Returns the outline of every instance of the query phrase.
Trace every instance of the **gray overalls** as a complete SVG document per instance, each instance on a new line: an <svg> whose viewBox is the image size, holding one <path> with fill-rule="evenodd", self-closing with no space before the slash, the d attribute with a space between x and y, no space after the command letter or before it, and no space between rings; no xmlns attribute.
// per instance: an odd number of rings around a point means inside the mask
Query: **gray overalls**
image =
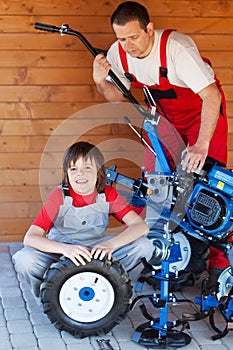
<svg viewBox="0 0 233 350"><path fill-rule="evenodd" d="M103 243L114 236L105 236L105 231L108 225L109 210L109 206L104 193L97 194L96 203L81 207L74 207L72 204L72 196L64 196L64 202L61 206L53 227L52 227L47 236L49 239L64 243L82 245L90 249L97 244ZM57 254L47 253L38 250L31 247L26 246L12 257L15 264L16 271L22 275L26 279L35 295L39 296L40 285L43 280L44 271L54 262L58 261L61 256ZM129 271L139 264L141 258L150 259L154 250L153 243L146 237L141 237L133 242L122 247L113 252L114 257L118 259L125 267Z"/></svg>
<svg viewBox="0 0 233 350"><path fill-rule="evenodd" d="M63 204L61 206L53 227L51 229L47 237L52 240L65 243L82 245L91 248L98 243L110 239L104 234L108 226L109 216L109 202L106 201L106 197L104 193L98 193L96 199L95 203L82 207L74 207L72 204L73 200L71 196L65 196Z"/></svg>

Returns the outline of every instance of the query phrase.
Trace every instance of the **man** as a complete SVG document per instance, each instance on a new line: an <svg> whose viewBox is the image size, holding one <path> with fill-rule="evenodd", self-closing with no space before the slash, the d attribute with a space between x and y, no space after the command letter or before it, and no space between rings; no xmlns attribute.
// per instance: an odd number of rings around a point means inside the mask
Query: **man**
<svg viewBox="0 0 233 350"><path fill-rule="evenodd" d="M98 90L108 101L115 102L123 101L124 97L108 77L108 73L111 68L125 85L128 89L132 86L146 89L152 97L152 109L156 107L157 111L173 125L184 141L186 148L182 153L183 157L182 167L190 173L202 168L208 155L222 165L226 165L227 159L227 121L224 94L207 59L202 58L193 40L187 36L172 30L154 30L154 25L150 20L149 15L145 7L135 1L128 1L119 5L112 15L111 24L117 40L110 48L106 57L102 54L97 55L93 64L93 78ZM211 248L210 259L210 276L215 278L223 268L230 264L220 251ZM151 105L146 93L147 102Z"/></svg>

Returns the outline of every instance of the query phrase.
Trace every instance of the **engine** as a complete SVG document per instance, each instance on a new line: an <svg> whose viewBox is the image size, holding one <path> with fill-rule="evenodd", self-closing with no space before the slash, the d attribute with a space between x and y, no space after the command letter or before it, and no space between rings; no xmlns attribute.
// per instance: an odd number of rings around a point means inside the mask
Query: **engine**
<svg viewBox="0 0 233 350"><path fill-rule="evenodd" d="M191 226L203 234L214 240L223 240L233 231L233 203L232 199L233 195L233 172L217 166L213 166L209 173L207 175L207 181L206 185L201 182L195 184L191 195L188 201L187 218L188 221Z"/></svg>
<svg viewBox="0 0 233 350"><path fill-rule="evenodd" d="M199 174L188 174L179 168L177 173L167 175L159 172L146 175L147 183L145 183L143 177L139 180L134 180L121 175L115 171L117 167L113 166L107 169L107 178L109 182L114 181L134 190L138 198L145 199L146 205L146 221L151 230L157 231L162 217L164 227L164 221L170 224L169 232L178 227L196 238L204 237L208 241L218 242L226 240L233 233L233 171L214 165L213 165L209 171Z"/></svg>
<svg viewBox="0 0 233 350"><path fill-rule="evenodd" d="M233 172L215 165L211 169L208 173L193 176L179 170L178 175L174 178L159 173L149 174L147 177L148 189L146 217L146 221L152 230L158 228L158 222L161 217L170 222L170 228L175 227L172 223L172 215L175 215L175 224L179 226L190 234L194 233L197 235L206 237L208 241L222 241L229 236L233 229Z"/></svg>

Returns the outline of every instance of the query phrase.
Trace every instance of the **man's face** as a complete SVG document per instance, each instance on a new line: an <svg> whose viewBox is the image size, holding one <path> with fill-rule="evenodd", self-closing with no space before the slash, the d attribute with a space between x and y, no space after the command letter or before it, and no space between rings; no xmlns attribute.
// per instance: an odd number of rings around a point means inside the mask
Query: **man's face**
<svg viewBox="0 0 233 350"><path fill-rule="evenodd" d="M113 23L113 29L119 42L124 50L131 56L135 58L143 58L147 56L150 52L153 46L154 40L154 29L152 21L147 26L147 31L141 28L139 22L136 20L127 23L123 26L118 25Z"/></svg>

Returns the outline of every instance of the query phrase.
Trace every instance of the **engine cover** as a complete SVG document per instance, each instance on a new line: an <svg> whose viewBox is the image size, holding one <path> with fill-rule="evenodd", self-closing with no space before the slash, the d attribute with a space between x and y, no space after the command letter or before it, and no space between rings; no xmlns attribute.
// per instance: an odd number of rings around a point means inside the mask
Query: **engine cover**
<svg viewBox="0 0 233 350"><path fill-rule="evenodd" d="M233 197L233 171L222 168L218 166L213 166L208 175L209 182L209 186L220 191L224 193L230 197Z"/></svg>
<svg viewBox="0 0 233 350"><path fill-rule="evenodd" d="M233 225L232 218L233 208L233 204L232 200L225 195L225 194L208 187L200 183L195 185L193 192L189 201L189 207L187 211L187 217L191 225L196 228L201 232L206 234L218 240L225 238Z"/></svg>

